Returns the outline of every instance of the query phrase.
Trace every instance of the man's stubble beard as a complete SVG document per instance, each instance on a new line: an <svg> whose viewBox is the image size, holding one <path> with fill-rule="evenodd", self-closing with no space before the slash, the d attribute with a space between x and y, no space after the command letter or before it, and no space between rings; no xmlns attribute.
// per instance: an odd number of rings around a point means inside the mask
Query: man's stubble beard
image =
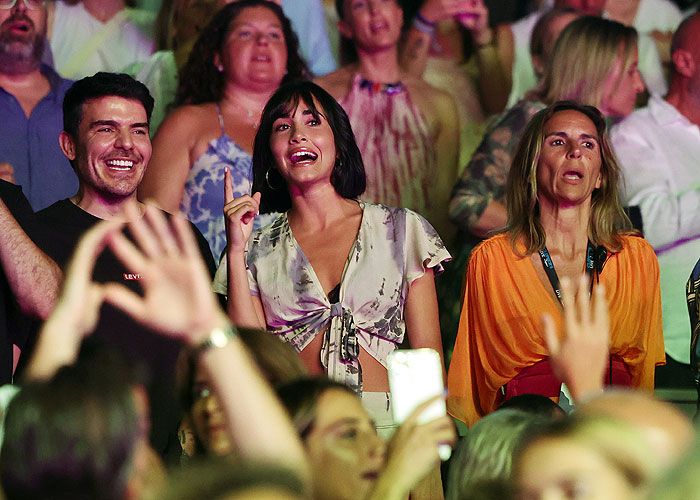
<svg viewBox="0 0 700 500"><path fill-rule="evenodd" d="M46 39L45 29L43 33L36 33L33 38L22 40L15 37L8 33L0 33L0 73L11 75L20 75L29 73L37 69L40 65L43 55Z"/></svg>

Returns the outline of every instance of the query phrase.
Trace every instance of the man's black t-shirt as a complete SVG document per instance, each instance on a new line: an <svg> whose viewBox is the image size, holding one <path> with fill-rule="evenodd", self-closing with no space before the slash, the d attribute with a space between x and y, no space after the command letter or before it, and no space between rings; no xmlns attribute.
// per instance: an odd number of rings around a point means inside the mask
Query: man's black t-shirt
<svg viewBox="0 0 700 500"><path fill-rule="evenodd" d="M153 332L137 324L127 315L107 303L102 307L99 322L92 336L121 350L127 360L136 363L147 370L149 380L147 386L151 407L151 441L157 452L164 453L168 445L168 438L177 431L180 415L175 388L175 366L181 345L176 341ZM36 213L45 234L39 243L40 247L64 269L82 235L101 220L78 207L66 198ZM138 272L124 267L107 247L97 260L93 275L95 282L118 282L141 294ZM192 224L202 255L213 277L215 265L207 242Z"/></svg>
<svg viewBox="0 0 700 500"><path fill-rule="evenodd" d="M12 382L13 343L23 349L27 330L27 318L21 313L15 297L10 288L5 272L0 265L0 306L2 310L0 314L0 385ZM0 197L24 231L35 241L37 234L34 214L28 201L23 194L21 188L13 184L0 180Z"/></svg>

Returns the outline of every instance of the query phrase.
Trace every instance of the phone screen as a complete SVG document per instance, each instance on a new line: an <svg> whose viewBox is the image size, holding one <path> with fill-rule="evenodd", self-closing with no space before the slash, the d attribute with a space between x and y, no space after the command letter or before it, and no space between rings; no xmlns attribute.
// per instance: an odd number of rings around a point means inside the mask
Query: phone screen
<svg viewBox="0 0 700 500"><path fill-rule="evenodd" d="M444 393L443 371L439 354L433 349L424 348L419 349L395 350L388 356L388 369L391 398L394 421L398 424L403 423L416 407L428 400ZM420 422L424 423L446 415L446 407L444 399L440 398L428 407L420 416ZM450 445L441 445L439 452L442 460L447 460L451 453Z"/></svg>

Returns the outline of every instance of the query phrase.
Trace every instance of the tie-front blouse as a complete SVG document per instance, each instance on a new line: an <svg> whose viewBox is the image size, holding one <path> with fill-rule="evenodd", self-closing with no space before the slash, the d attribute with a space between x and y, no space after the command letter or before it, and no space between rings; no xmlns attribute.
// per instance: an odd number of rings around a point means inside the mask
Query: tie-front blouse
<svg viewBox="0 0 700 500"><path fill-rule="evenodd" d="M350 251L342 275L337 303L330 303L313 269L293 235L286 214L281 215L269 225L254 233L248 245L247 262L250 292L261 299L268 330L292 345L298 352L302 351L319 332L327 331L322 347L321 361L330 378L346 384L360 392L362 388L361 369L358 360L360 346L384 366L388 355L403 341L405 330L404 306L410 284L431 268L438 275L450 256L437 233L427 221L411 210L360 202L363 214L357 237ZM225 259L215 279L215 292L226 293Z"/></svg>

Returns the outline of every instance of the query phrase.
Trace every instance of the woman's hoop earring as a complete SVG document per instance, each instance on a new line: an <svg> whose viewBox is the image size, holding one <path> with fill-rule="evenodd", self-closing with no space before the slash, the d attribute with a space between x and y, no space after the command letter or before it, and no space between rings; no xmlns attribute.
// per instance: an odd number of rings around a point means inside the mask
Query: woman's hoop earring
<svg viewBox="0 0 700 500"><path fill-rule="evenodd" d="M268 168L265 174L265 180L268 187L272 190L276 190L279 189L271 185L269 178L270 168Z"/></svg>

